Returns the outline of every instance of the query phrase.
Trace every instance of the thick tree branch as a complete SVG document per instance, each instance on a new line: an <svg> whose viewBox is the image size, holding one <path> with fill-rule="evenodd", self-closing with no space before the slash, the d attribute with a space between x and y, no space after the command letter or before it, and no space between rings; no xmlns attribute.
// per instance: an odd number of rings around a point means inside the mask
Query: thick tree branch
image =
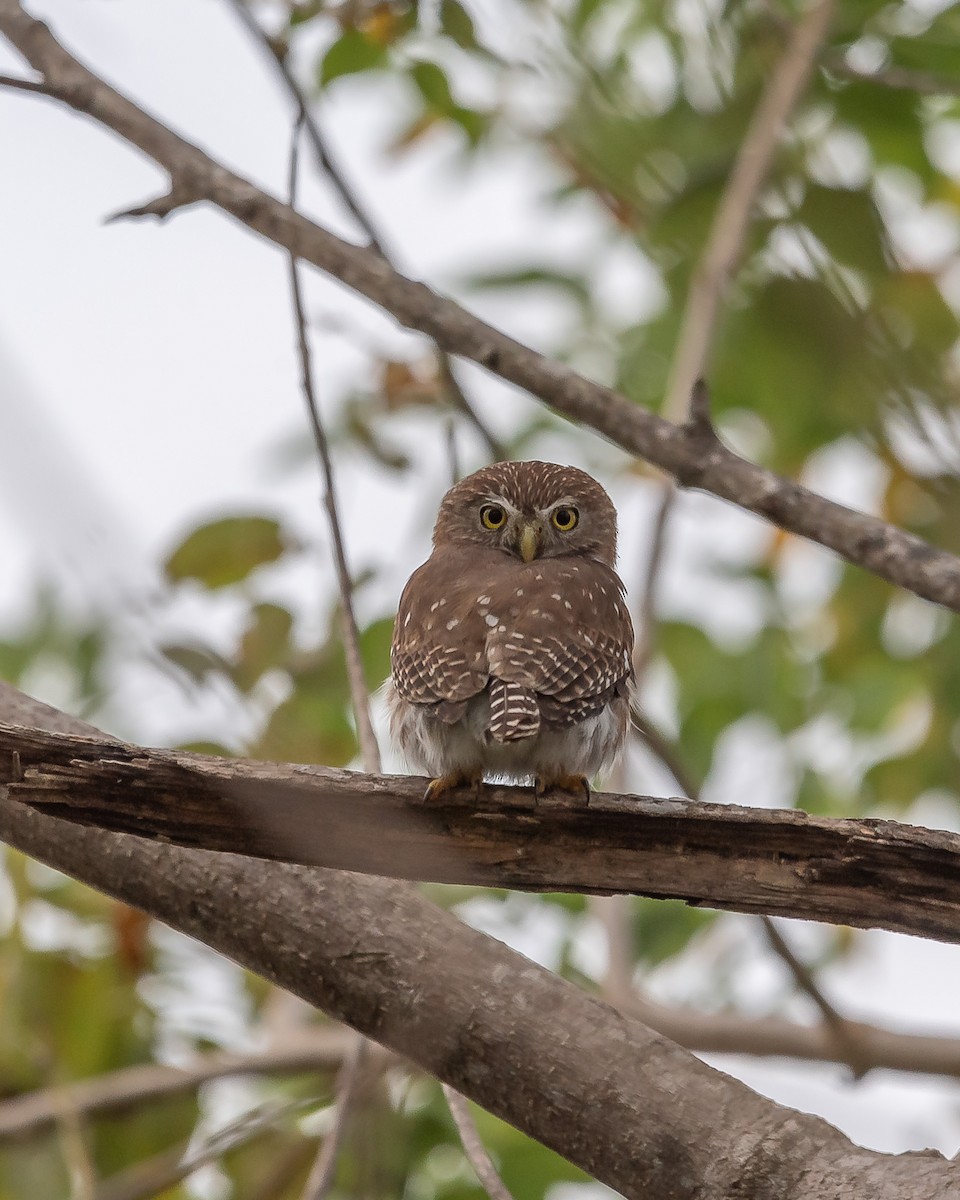
<svg viewBox="0 0 960 1200"><path fill-rule="evenodd" d="M383 1044L559 1152L631 1200L762 1200L773 1195L818 1200L941 1200L960 1193L960 1167L933 1153L886 1156L859 1149L821 1119L787 1110L706 1066L665 1039L438 909L404 885L348 873L259 863L221 854L213 871L208 854L72 826L9 802L9 787L0 786L0 838L193 936ZM97 732L2 685L0 717L92 737ZM100 748L112 756L117 745L105 738ZM320 824L317 809L307 822Z"/></svg>
<svg viewBox="0 0 960 1200"><path fill-rule="evenodd" d="M537 806L531 789L489 786L482 808L468 795L441 804L423 799L423 780L355 773L327 768L224 759L0 725L0 778L11 800L68 820L184 846L405 879L549 891L598 893L629 892L719 908L906 932L950 942L960 941L960 835L887 821L816 818L799 811L744 808L673 799L594 794L588 807Z"/></svg>
<svg viewBox="0 0 960 1200"><path fill-rule="evenodd" d="M682 485L703 489L829 548L845 558L929 600L960 612L960 560L885 522L839 505L740 457L717 441L699 436L696 429L675 425L489 327L454 302L393 271L376 252L343 241L212 160L208 155L155 120L86 69L58 43L46 26L25 13L17 0L0 0L0 32L19 50L61 100L125 138L170 173L172 194L211 202L259 234L322 269L391 313L403 325L423 332L449 353L462 355L537 396L554 409L674 475Z"/></svg>

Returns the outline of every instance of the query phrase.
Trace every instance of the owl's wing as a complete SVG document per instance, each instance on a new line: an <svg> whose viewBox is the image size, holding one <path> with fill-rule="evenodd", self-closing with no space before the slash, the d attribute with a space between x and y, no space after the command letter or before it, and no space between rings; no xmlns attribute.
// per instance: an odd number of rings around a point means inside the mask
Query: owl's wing
<svg viewBox="0 0 960 1200"><path fill-rule="evenodd" d="M404 700L419 704L455 703L467 700L483 690L489 678L482 624L466 604L445 564L431 558L413 573L401 597L391 648L391 667L395 689Z"/></svg>
<svg viewBox="0 0 960 1200"><path fill-rule="evenodd" d="M516 610L504 624L489 631L486 651L492 675L537 693L541 714L550 723L573 724L599 712L615 694L627 694L632 678L633 629L623 595L623 586L613 569L592 560L571 564L559 560L555 566L544 564L541 586L530 605Z"/></svg>

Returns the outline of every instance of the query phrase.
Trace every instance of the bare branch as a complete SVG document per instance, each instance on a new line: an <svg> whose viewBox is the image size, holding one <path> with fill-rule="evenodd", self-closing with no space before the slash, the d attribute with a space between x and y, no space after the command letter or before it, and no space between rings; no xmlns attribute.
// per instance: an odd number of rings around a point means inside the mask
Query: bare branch
<svg viewBox="0 0 960 1200"><path fill-rule="evenodd" d="M712 222L709 237L695 269L684 312L661 411L671 421L682 422L699 378L705 374L721 297L740 258L751 215L785 125L801 95L829 25L835 0L819 0L793 27L784 53L772 72L742 142Z"/></svg>
<svg viewBox="0 0 960 1200"><path fill-rule="evenodd" d="M118 223L124 220L142 218L148 216L154 216L162 220L178 209L194 203L203 198L181 190L173 189L168 192L142 205L118 211L104 218L104 224Z"/></svg>
<svg viewBox="0 0 960 1200"><path fill-rule="evenodd" d="M149 1200L168 1191L203 1166L215 1161L228 1152L252 1141L271 1131L279 1122L298 1113L317 1101L308 1099L267 1103L242 1115L227 1125L213 1132L195 1147L188 1140L122 1170L106 1180L98 1188L92 1200Z"/></svg>
<svg viewBox="0 0 960 1200"><path fill-rule="evenodd" d="M247 1055L216 1053L200 1057L196 1063L183 1068L156 1064L135 1065L95 1077L15 1096L0 1102L0 1140L13 1140L34 1136L45 1131L57 1117L62 1096L67 1097L72 1110L84 1118L140 1106L143 1102L191 1091L211 1080L238 1076L333 1071L339 1068L356 1037L351 1031L330 1027L313 1031L290 1045Z"/></svg>
<svg viewBox="0 0 960 1200"><path fill-rule="evenodd" d="M828 1038L832 1044L834 1057L847 1064L857 1079L873 1065L865 1055L864 1040L860 1028L840 1014L825 996L816 981L811 970L797 958L769 916L761 914L760 919L771 947L786 965L799 989L811 999L820 1011ZM690 798L699 801L700 788L688 773L673 748L648 721L634 714L634 726L642 731L646 743Z"/></svg>
<svg viewBox="0 0 960 1200"><path fill-rule="evenodd" d="M59 99L57 92L45 82L25 79L0 73L0 87L16 90L20 90Z"/></svg>
<svg viewBox="0 0 960 1200"><path fill-rule="evenodd" d="M676 501L677 490L672 481L666 480L661 485L657 510L653 523L650 549L644 574L637 617L637 633L633 654L633 665L636 678L636 696L640 695L645 675L653 655L656 641L656 612L657 592L666 544L666 535L672 510Z"/></svg>
<svg viewBox="0 0 960 1200"><path fill-rule="evenodd" d="M369 1044L364 1037L358 1036L345 1059L337 1080L335 1117L333 1126L324 1139L302 1192L302 1200L325 1200L335 1181L336 1168L349 1123L360 1092L360 1086L369 1052Z"/></svg>
<svg viewBox="0 0 960 1200"><path fill-rule="evenodd" d="M227 0L238 18L271 61L285 90L296 106L306 135L320 166L329 179L340 198L366 236L370 247L393 267L394 261L385 247L384 239L333 156L321 129L283 54L277 52L277 48L252 14L245 0ZM451 403L473 426L484 442L493 461L500 461L506 456L504 447L480 418L472 406L455 374L450 358L440 347L435 345L438 370Z"/></svg>
<svg viewBox="0 0 960 1200"><path fill-rule="evenodd" d="M942 96L960 96L960 80L931 72L894 65L888 65L876 71L863 71L851 66L840 58L831 56L824 64L830 73L853 81L869 83L888 89L910 91L919 95Z"/></svg>
<svg viewBox="0 0 960 1200"><path fill-rule="evenodd" d="M483 1143L466 1099L457 1091L445 1083L442 1088L467 1158L473 1169L481 1186L491 1200L512 1200L511 1194L502 1181L490 1156Z"/></svg>
<svg viewBox="0 0 960 1200"><path fill-rule="evenodd" d="M709 1067L630 1017L611 1018L608 1006L430 904L407 886L349 873L260 864L228 855L218 856L214 871L208 854L67 825L6 800L11 786L0 786L0 838L197 938L364 1033L559 1152L629 1200L701 1200L750 1192L760 1171L769 1194L795 1195L802 1179L805 1200L940 1200L957 1187L955 1166L934 1153L888 1156L857 1148L823 1120L782 1108ZM89 728L0 684L0 717L96 738ZM117 745L101 735L100 748L116 770L125 770ZM324 823L328 811L315 805L301 829ZM34 763L23 758L28 777Z"/></svg>
<svg viewBox="0 0 960 1200"><path fill-rule="evenodd" d="M596 893L630 892L724 909L887 929L953 942L960 940L960 835L882 820L826 819L793 810L772 810L669 799L595 793L587 807L558 809L537 804L531 788L486 786L479 806L470 792L439 803L423 799L423 781L406 776L386 777L325 768L224 759L0 725L0 775L11 801L76 822L205 849L407 879L536 890ZM12 781L11 750L20 753L23 780Z"/></svg>
<svg viewBox="0 0 960 1200"><path fill-rule="evenodd" d="M0 30L72 109L83 112L137 146L168 171L175 184L194 191L264 237L291 250L383 307L404 325L427 334L449 353L462 355L537 396L554 409L674 475L683 486L701 488L837 552L850 561L933 602L960 612L960 559L881 520L848 509L739 457L718 442L705 453L702 440L607 388L588 381L569 368L534 351L478 320L456 303L393 271L376 252L344 242L209 158L105 84L62 48L46 26L27 15L17 0L0 0Z"/></svg>
<svg viewBox="0 0 960 1200"><path fill-rule="evenodd" d="M95 1200L96 1186L96 1172L84 1136L79 1113L72 1101L73 1097L69 1089L61 1086L55 1086L50 1090L54 1117L60 1147L71 1185L71 1200Z"/></svg>
<svg viewBox="0 0 960 1200"><path fill-rule="evenodd" d="M838 1058L849 1066L856 1079L862 1078L869 1068L869 1063L864 1060L863 1051L852 1022L845 1018L825 996L810 968L797 957L770 917L761 917L762 924L771 946L775 952L787 966L799 990L808 996L819 1010L824 1024L832 1036L836 1045Z"/></svg>
<svg viewBox="0 0 960 1200"><path fill-rule="evenodd" d="M380 754L370 712L370 701L360 650L358 629L352 602L353 586L347 562L329 445L313 386L310 349L296 255L291 249L288 256L290 282L300 358L302 388L324 480L324 503L327 513L341 604L342 632L347 671L363 766L368 773L377 773L380 769ZM298 120L292 139L288 185L290 206L295 209L298 167L297 147L300 124Z"/></svg>
<svg viewBox="0 0 960 1200"><path fill-rule="evenodd" d="M687 1048L704 1053L719 1053L828 1062L847 1063L846 1055L839 1051L834 1032L823 1024L803 1025L775 1016L747 1018L737 1013L705 1013L657 1003L635 992L617 1002L617 1007ZM906 1070L927 1074L960 1077L960 1036L945 1034L939 1037L905 1034L845 1019L846 1029L857 1043L860 1062L864 1069Z"/></svg>

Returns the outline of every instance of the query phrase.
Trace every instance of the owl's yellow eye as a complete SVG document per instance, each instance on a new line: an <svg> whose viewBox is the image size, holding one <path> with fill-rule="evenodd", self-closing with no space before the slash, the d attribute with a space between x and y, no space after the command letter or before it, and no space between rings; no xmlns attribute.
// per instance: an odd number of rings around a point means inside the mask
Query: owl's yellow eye
<svg viewBox="0 0 960 1200"><path fill-rule="evenodd" d="M578 523L579 519L579 514L577 509L569 506L559 506L552 514L551 518L555 527L562 532L568 532L574 529Z"/></svg>
<svg viewBox="0 0 960 1200"><path fill-rule="evenodd" d="M488 530L495 531L503 527L506 521L506 514L503 508L494 504L486 504L480 508L480 517L482 525Z"/></svg>

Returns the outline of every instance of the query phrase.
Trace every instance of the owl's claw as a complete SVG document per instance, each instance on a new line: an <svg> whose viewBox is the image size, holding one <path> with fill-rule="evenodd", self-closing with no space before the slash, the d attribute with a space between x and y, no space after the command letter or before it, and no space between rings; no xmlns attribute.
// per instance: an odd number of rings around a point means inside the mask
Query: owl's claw
<svg viewBox="0 0 960 1200"><path fill-rule="evenodd" d="M535 793L537 804L550 805L558 807L570 807L572 802L575 807L588 806L590 797L590 786L586 776L575 774L563 774L552 776L537 775Z"/></svg>
<svg viewBox="0 0 960 1200"><path fill-rule="evenodd" d="M452 797L452 793L465 789L475 802L479 802L482 783L482 774L470 774L452 773L431 780L424 793L424 800L433 803L448 802Z"/></svg>

